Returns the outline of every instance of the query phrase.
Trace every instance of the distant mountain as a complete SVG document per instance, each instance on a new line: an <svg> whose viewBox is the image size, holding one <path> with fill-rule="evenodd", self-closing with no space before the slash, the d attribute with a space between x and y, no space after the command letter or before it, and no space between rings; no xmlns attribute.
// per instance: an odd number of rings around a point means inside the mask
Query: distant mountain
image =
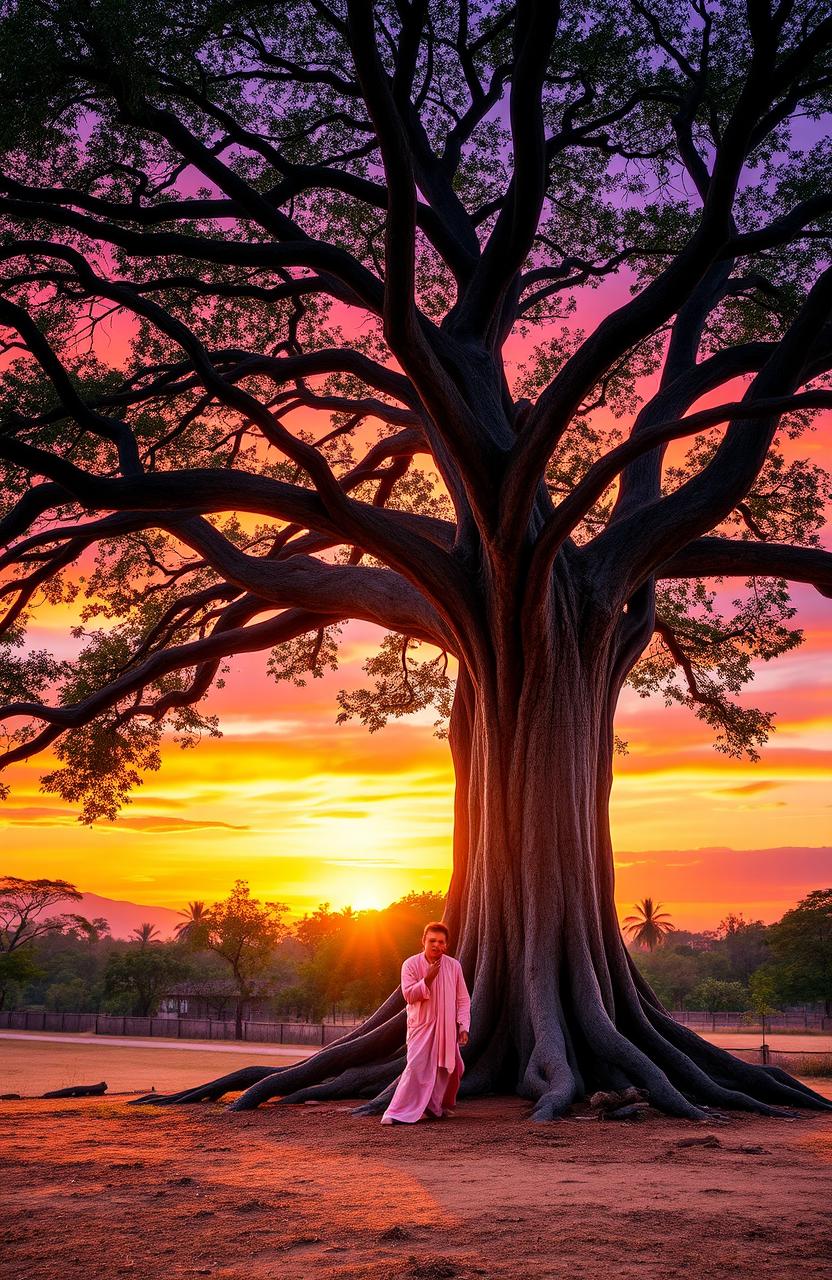
<svg viewBox="0 0 832 1280"><path fill-rule="evenodd" d="M172 936L175 926L184 920L177 911L168 908L138 904L120 900L114 900L91 893L84 893L80 901L69 900L58 905L55 910L56 914L67 912L83 915L89 919L104 917L108 922L114 938L128 938L135 928L146 922L156 925L162 940Z"/></svg>

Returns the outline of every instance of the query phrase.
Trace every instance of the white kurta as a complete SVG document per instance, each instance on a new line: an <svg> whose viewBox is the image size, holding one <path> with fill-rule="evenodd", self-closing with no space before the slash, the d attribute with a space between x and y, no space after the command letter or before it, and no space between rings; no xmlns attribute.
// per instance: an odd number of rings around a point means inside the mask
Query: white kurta
<svg viewBox="0 0 832 1280"><path fill-rule="evenodd" d="M420 1120L425 1111L437 1116L454 1104L464 1068L458 1046L458 1029L468 1032L470 1025L470 999L459 962L451 956L443 955L437 976L430 988L424 979L430 967L423 952L408 958L402 966L402 989L407 1005L407 1064L383 1119L411 1123Z"/></svg>

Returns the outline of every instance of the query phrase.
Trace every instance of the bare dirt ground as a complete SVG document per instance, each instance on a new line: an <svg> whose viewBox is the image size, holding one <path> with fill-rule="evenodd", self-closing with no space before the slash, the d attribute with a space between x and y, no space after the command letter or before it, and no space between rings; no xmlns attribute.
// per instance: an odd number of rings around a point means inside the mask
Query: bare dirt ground
<svg viewBox="0 0 832 1280"><path fill-rule="evenodd" d="M25 1096L37 1096L45 1092L78 1084L106 1080L110 1093L130 1092L173 1092L249 1065L271 1065L276 1069L301 1060L313 1051L297 1047L215 1045L197 1042L185 1043L152 1041L136 1042L104 1037L80 1039L71 1034L40 1038L23 1032L15 1037L0 1032L0 1094L15 1092Z"/></svg>
<svg viewBox="0 0 832 1280"><path fill-rule="evenodd" d="M826 1033L814 1032L803 1033L785 1032L766 1032L766 1041L771 1049L788 1053L797 1053L803 1051L822 1053L832 1053L832 1036ZM761 1042L761 1033L759 1029L751 1032L699 1031L702 1037L711 1043L731 1049L757 1049Z"/></svg>
<svg viewBox="0 0 832 1280"><path fill-rule="evenodd" d="M5 1171L0 1190L0 1258L10 1274L45 1280L210 1276L230 1280L436 1280L482 1276L495 1280L655 1280L659 1277L815 1280L832 1275L832 1116L805 1113L795 1122L737 1115L726 1125L699 1125L651 1113L641 1125L598 1122L585 1110L549 1125L531 1123L526 1105L517 1099L488 1099L461 1105L454 1120L391 1128L350 1115L347 1104L271 1105L251 1114L232 1114L219 1105L160 1111L110 1099L0 1103L0 1143ZM819 1087L832 1097L832 1082Z"/></svg>

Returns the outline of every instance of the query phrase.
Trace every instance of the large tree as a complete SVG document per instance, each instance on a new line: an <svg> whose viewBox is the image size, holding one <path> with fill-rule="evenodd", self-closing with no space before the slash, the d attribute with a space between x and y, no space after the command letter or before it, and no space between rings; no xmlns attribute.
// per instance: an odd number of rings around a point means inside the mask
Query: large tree
<svg viewBox="0 0 832 1280"><path fill-rule="evenodd" d="M661 1109L695 1118L708 1106L825 1105L783 1074L742 1063L676 1025L632 966L616 920L608 811L617 699L626 680L690 706L728 752L757 751L772 718L737 698L754 662L796 645L787 581L810 583L832 597L832 555L819 546L825 479L793 442L832 401L832 190L829 185L832 20L814 0L515 0L288 0L280 5L213 0L20 0L6 5L0 33L0 251L6 356L0 446L7 495L3 519L8 765L51 747L59 759L44 783L92 817L112 813L144 770L157 764L165 724L187 739L216 729L198 706L232 654L263 650L275 677L301 680L335 662L339 626L351 618L377 624L390 634L368 665L375 687L343 695L343 711L376 726L388 715L451 701L450 747L456 772L454 870L445 915L473 992L474 1020L466 1054L468 1091L515 1087L547 1119L594 1086L642 1085ZM238 1108L275 1096L378 1094L400 1071L405 1025L397 992L361 1028L298 1068L252 1068L184 1096L209 1097L249 1084ZM84 647L72 665L14 649L37 600L72 597L85 565Z"/></svg>

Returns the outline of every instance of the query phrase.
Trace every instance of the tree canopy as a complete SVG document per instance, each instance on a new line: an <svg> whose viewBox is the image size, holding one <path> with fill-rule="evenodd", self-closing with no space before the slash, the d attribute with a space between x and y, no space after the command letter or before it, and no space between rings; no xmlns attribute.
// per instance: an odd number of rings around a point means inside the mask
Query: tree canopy
<svg viewBox="0 0 832 1280"><path fill-rule="evenodd" d="M829 158L830 22L814 4L682 3L412 3L300 0L278 6L195 0L172 9L153 0L45 4L16 0L0 21L0 280L5 375L0 407L3 484L3 676L9 764L52 745L59 760L43 782L91 818L112 816L147 769L157 767L164 724L186 744L218 729L199 706L230 653L265 650L273 677L303 680L337 661L338 627L351 617L372 621L392 633L368 667L372 688L343 696L342 712L370 723L433 703L448 713L447 655L475 661L483 608L471 586L486 542L515 581L515 607L533 622L552 566L561 562L607 589L605 608L629 610L634 643L652 641L630 677L639 691L687 704L712 727L720 750L757 752L772 715L736 700L754 661L798 644L785 579L807 581L832 594L830 558L818 545L828 478L792 445L831 398ZM79 655L71 664L25 646L25 624L40 603L77 600ZM730 598L702 580L726 574L750 585ZM688 452L663 467L664 446L682 437Z"/></svg>
<svg viewBox="0 0 832 1280"><path fill-rule="evenodd" d="M832 1011L832 888L814 890L804 898L771 929L769 943L775 962L769 969L780 1000L823 1000L828 1011Z"/></svg>
<svg viewBox="0 0 832 1280"><path fill-rule="evenodd" d="M665 940L667 936L676 929L668 914L662 910L661 904L655 903L650 896L635 905L635 914L624 918L623 929L633 942L647 950L652 951Z"/></svg>
<svg viewBox="0 0 832 1280"><path fill-rule="evenodd" d="M141 1017L153 1016L157 1011L160 1002L178 982L187 977L188 967L182 955L173 944L154 943L135 946L110 955L104 974L103 992L110 997L123 998L123 1010Z"/></svg>
<svg viewBox="0 0 832 1280"><path fill-rule="evenodd" d="M11 953L46 933L63 930L68 924L76 924L85 918L71 914L45 915L50 909L60 903L81 900L82 894L67 881L42 878L28 879L7 875L0 877L0 953Z"/></svg>
<svg viewBox="0 0 832 1280"><path fill-rule="evenodd" d="M180 933L181 940L189 947L206 949L214 953L228 968L236 995L237 1038L242 1038L243 1003L269 986L265 979L273 967L273 956L278 944L287 937L289 930L283 919L287 911L286 905L276 902L263 903L252 897L247 881L238 880L228 897L203 910L191 914L190 927Z"/></svg>

